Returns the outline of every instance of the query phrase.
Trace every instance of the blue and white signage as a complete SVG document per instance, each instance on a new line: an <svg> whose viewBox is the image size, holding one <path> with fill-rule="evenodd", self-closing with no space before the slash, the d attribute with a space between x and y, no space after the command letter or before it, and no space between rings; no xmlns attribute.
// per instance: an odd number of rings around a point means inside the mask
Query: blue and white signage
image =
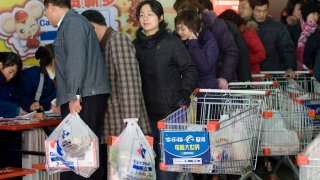
<svg viewBox="0 0 320 180"><path fill-rule="evenodd" d="M210 164L210 148L209 135L207 131L195 132L180 131L178 132L163 132L164 155L165 160L165 164Z"/></svg>

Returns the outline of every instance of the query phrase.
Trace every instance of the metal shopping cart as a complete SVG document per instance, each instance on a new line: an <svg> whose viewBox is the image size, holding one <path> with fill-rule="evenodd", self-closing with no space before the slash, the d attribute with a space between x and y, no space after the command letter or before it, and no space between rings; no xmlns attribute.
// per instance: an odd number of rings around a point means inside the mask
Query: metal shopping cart
<svg viewBox="0 0 320 180"><path fill-rule="evenodd" d="M320 145L320 135L318 135L306 148L302 153L297 156L297 163L300 167L300 176L299 176L301 180L318 180L320 175L320 153L319 149Z"/></svg>
<svg viewBox="0 0 320 180"><path fill-rule="evenodd" d="M312 121L315 115L315 111L308 108L291 99L283 88L279 87L277 82L265 82L248 82L230 83L228 87L235 89L247 88L256 89L268 89L272 93L265 100L265 106L262 106L262 109L265 113L263 117L259 150L259 156L271 157L270 156L276 157L279 160L275 167L272 169L268 158L265 159L265 163L269 167L269 171L271 171L271 177L275 177L275 175L283 161L286 161L298 178L298 170L292 161L289 155L296 155L304 149L312 139L312 135L313 125Z"/></svg>
<svg viewBox="0 0 320 180"><path fill-rule="evenodd" d="M158 127L160 131L160 138L161 158L160 169L166 171L209 174L236 174L241 175L241 179L245 179L249 177L253 179L261 179L252 172L256 167L257 150L259 141L261 125L261 107L265 101L249 98L253 95L268 96L267 91L229 90L198 89L195 93L192 99L189 107L182 107L158 123Z"/></svg>
<svg viewBox="0 0 320 180"><path fill-rule="evenodd" d="M312 122L314 127L313 136L314 137L318 135L320 131L320 94L313 91L314 82L313 77L304 77L304 78L301 82L301 78L300 80L287 79L287 83L284 88L283 88L288 95L295 101L308 107L315 110L316 114L316 116L314 117Z"/></svg>
<svg viewBox="0 0 320 180"><path fill-rule="evenodd" d="M287 92L287 87L293 86L292 85L293 81L294 82L306 91L311 92L313 93L318 91L316 87L318 83L313 76L311 71L295 71L295 72L297 76L296 78L290 80L290 78L289 77L285 77L285 71L261 71L261 74L254 74L252 75L253 79L263 81L277 81L282 89L283 90Z"/></svg>
<svg viewBox="0 0 320 180"><path fill-rule="evenodd" d="M315 137L320 131L320 96L319 92L320 88L319 83L313 76L311 71L295 71L298 77L294 79L291 79L287 77L284 77L284 71L263 71L262 74L254 75L255 78L260 77L261 80L276 80L279 84L282 91L287 93L290 97L297 102L306 106L316 111L316 116L313 120L314 129L313 136Z"/></svg>
<svg viewBox="0 0 320 180"><path fill-rule="evenodd" d="M273 81L267 82L246 82L230 83L228 87L235 89L240 89L244 87L249 87L254 90L262 89L265 90L270 90L271 94L263 99L265 102L262 108L265 113L264 118L262 124L270 123L271 121L275 121L279 120L284 122L283 126L287 126L288 130L291 130L297 132L297 134L306 134L305 136L301 136L302 139L299 139L299 146L298 151L294 152L302 151L305 147L311 140L309 136L311 131L313 127L311 123L315 115L315 111L308 108L300 104L293 100L284 92L279 88L278 83ZM270 154L279 155L291 155L284 152L278 151L274 151ZM269 133L268 127L264 127L266 128L262 128L262 133ZM279 122L273 122L273 128ZM260 153L262 153L265 148L260 148ZM264 147L264 143L260 143L260 147ZM290 147L294 144L290 144L288 146ZM259 98L257 95L255 98ZM270 133L272 134L276 132Z"/></svg>

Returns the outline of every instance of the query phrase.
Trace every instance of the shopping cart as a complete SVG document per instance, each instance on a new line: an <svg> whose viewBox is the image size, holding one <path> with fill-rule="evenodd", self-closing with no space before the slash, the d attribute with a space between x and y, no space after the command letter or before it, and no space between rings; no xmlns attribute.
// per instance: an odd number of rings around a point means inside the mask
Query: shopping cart
<svg viewBox="0 0 320 180"><path fill-rule="evenodd" d="M276 80L279 84L282 91L287 93L290 97L297 102L306 106L316 111L316 116L313 120L314 131L313 134L314 138L320 131L320 105L319 82L313 77L312 72L308 71L295 71L298 76L297 78L291 79L288 77L284 77L284 71L263 71L262 74L254 75L255 78L259 77L263 80Z"/></svg>
<svg viewBox="0 0 320 180"><path fill-rule="evenodd" d="M318 135L306 148L302 153L297 156L297 163L300 167L300 176L299 176L301 180L318 180L320 175L320 153L319 149L320 145L320 135Z"/></svg>
<svg viewBox="0 0 320 180"><path fill-rule="evenodd" d="M293 79L288 78L290 77L285 77L285 71L261 71L261 74L253 74L252 76L255 80L266 81L277 81L283 90L287 92L287 87L292 88L293 82L306 91L314 93L314 92L318 92L317 88L319 83L316 80L313 76L311 71L295 71L297 77Z"/></svg>
<svg viewBox="0 0 320 180"><path fill-rule="evenodd" d="M286 93L295 101L308 107L315 110L316 114L316 116L314 117L312 122L314 127L313 136L314 137L318 135L320 131L320 94L313 91L311 90L314 90L313 85L314 87L314 82L313 77L304 77L303 81L298 80L288 79L287 82L288 82L284 89L285 89ZM311 88L309 87L311 84Z"/></svg>
<svg viewBox="0 0 320 180"><path fill-rule="evenodd" d="M298 178L298 169L291 160L290 155L296 155L304 149L312 139L313 123L312 121L315 115L315 111L291 99L285 91L284 93L284 88L279 87L277 82L265 82L248 82L230 83L229 87L235 89L240 89L245 87L253 89L268 89L272 93L265 99L265 106L260 107L265 113L263 117L259 150L259 156L271 157L270 156L276 157L279 161L272 170L271 177L274 177L283 161L286 161ZM265 161L271 172L271 166L269 161L266 157Z"/></svg>
<svg viewBox="0 0 320 180"><path fill-rule="evenodd" d="M160 131L160 146L161 150L160 169L166 171L209 174L234 174L241 175L241 179L245 179L249 177L253 179L261 179L252 172L256 167L257 150L260 136L261 122L261 116L262 112L260 107L263 106L264 101L250 98L253 95L266 96L270 93L266 91L229 90L198 89L192 99L189 107L182 107L157 123Z"/></svg>

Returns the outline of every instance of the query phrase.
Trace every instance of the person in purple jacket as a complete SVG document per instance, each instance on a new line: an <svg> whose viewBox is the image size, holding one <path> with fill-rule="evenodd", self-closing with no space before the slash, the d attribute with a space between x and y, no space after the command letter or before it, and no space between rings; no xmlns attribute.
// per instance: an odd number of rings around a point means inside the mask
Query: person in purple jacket
<svg viewBox="0 0 320 180"><path fill-rule="evenodd" d="M184 10L179 12L175 19L175 26L177 34L179 35L182 41L184 41L187 48L192 58L195 65L196 65L199 76L199 80L198 87L203 88L209 88L218 89L219 87L218 82L216 76L216 63L219 53L219 49L216 40L205 25L202 24L199 15L193 10Z"/></svg>
<svg viewBox="0 0 320 180"><path fill-rule="evenodd" d="M183 10L188 9L195 9L199 14L202 22L206 25L217 41L219 49L219 55L217 59L216 66L216 73L219 86L222 89L228 89L228 82L234 80L236 76L236 69L238 64L239 58L239 51L233 36L229 30L227 25L222 19L218 18L216 14L213 11L205 10L201 7L197 1L191 0L176 0L173 7L178 13Z"/></svg>

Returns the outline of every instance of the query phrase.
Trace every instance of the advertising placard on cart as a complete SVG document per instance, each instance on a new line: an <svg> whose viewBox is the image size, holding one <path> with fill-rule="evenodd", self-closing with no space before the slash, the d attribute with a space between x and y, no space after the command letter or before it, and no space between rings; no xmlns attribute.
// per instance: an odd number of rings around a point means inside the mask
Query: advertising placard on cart
<svg viewBox="0 0 320 180"><path fill-rule="evenodd" d="M316 115L312 122L313 122L314 127L316 131L316 132L320 132L320 101L319 99L317 100L306 100L304 101L304 105L310 108L315 110L316 111Z"/></svg>
<svg viewBox="0 0 320 180"><path fill-rule="evenodd" d="M163 137L165 160L165 164L209 164L210 162L209 135L207 131L192 132L188 131L173 131L171 132L164 132Z"/></svg>

